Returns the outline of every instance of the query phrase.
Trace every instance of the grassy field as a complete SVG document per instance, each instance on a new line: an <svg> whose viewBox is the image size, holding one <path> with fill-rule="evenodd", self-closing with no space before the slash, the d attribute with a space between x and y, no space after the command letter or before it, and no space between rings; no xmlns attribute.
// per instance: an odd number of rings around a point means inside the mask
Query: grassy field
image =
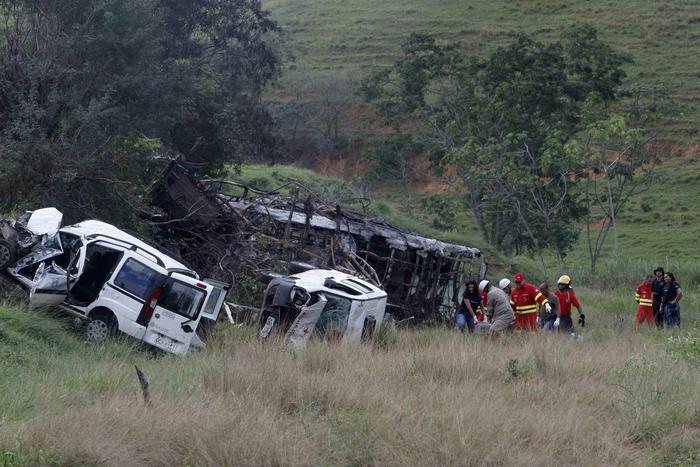
<svg viewBox="0 0 700 467"><path fill-rule="evenodd" d="M545 40L556 37L561 29L577 23L590 23L598 28L603 39L635 60L626 68L631 81L667 85L678 102L684 105L684 113L676 123L677 137L682 140L696 141L700 117L700 10L695 0L636 0L621 2L594 0L579 2L560 0L518 0L514 1L448 0L426 2L418 0L392 1L344 0L266 0L262 3L288 31L296 61L289 66L277 92L283 94L310 80L328 75L360 77L369 67L389 63L397 58L402 41L412 32L430 33L445 41L461 41L467 54L484 54L505 42L509 32L527 32Z"/></svg>
<svg viewBox="0 0 700 467"><path fill-rule="evenodd" d="M696 465L700 460L700 348L695 319L685 320L681 332L659 332L631 324L634 308L629 297L583 290L579 294L588 308L589 325L578 340L564 335L515 335L494 341L444 328L399 331L398 339L385 345L340 345L318 342L294 354L277 345L260 346L251 330L223 325L206 351L193 353L183 358L151 352L126 339L95 345L84 343L68 321L5 304L0 309L0 466L49 465L335 465ZM143 403L133 365L138 365L149 379L152 403ZM698 302L693 297L683 306L697 309Z"/></svg>
<svg viewBox="0 0 700 467"><path fill-rule="evenodd" d="M590 274L586 236L581 236L563 265L548 256L546 270L528 257L503 259L483 244L461 195L433 186L425 191L426 179L419 186L405 187L385 179L380 186L367 190L361 177L347 181L356 192L372 191L375 199L370 209L372 213L410 229L448 240L483 248L497 266L507 270L524 269L536 276L557 276L562 272L572 272L578 282L606 287L629 286L657 264L674 269L683 284L700 285L700 267L697 263L696 240L700 234L700 216L696 208L700 195L700 151L697 132L700 116L700 10L696 1L642 1L614 2L599 0L572 2L558 0L512 1L439 1L369 2L365 0L266 0L264 4L287 31L297 61L288 65L285 76L271 94L281 96L326 76L360 77L370 68L390 63L398 57L401 43L410 32L428 32L445 41L461 41L466 54L485 54L507 41L509 32L527 32L545 40L553 38L566 26L583 22L595 25L605 41L634 59L626 68L631 83L666 84L681 107L681 111L666 138L675 141L671 156L665 160L656 183L651 190L632 199L620 219L618 230L618 249L613 249L613 234L609 237L596 275ZM347 119L345 132L363 127L361 113L353 113ZM363 172L349 169L344 159L343 171L327 167L315 167L321 171L346 176ZM290 173L290 169L277 167L273 169L282 179L285 175L314 179L315 175L307 173ZM259 179L264 178L267 167L253 169Z"/></svg>

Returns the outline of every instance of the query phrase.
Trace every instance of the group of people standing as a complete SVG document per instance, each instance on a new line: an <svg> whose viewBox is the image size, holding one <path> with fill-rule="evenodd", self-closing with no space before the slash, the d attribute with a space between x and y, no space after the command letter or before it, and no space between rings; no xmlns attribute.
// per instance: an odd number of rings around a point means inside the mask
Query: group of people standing
<svg viewBox="0 0 700 467"><path fill-rule="evenodd" d="M503 277L496 287L487 280L483 280L478 284L474 281L470 281L466 285L462 300L456 314L456 319L459 330L473 332L478 322L486 321L491 324L488 332L495 334L512 329L535 331L539 328L545 330L573 331L573 323L571 315L572 307L576 308L579 314L579 324L585 326L585 317L582 306L571 288L571 278L567 275L561 276L557 282L557 290L551 294L548 283L543 283L536 287L526 282L522 273L516 273L512 280Z"/></svg>
<svg viewBox="0 0 700 467"><path fill-rule="evenodd" d="M663 267L657 267L653 274L648 274L645 279L637 288L635 294L635 299L638 304L637 315L637 322L640 326L646 321L651 326L655 326L661 329L665 325L670 328L680 326L680 306L679 302L683 296L683 291L672 272L665 272Z"/></svg>

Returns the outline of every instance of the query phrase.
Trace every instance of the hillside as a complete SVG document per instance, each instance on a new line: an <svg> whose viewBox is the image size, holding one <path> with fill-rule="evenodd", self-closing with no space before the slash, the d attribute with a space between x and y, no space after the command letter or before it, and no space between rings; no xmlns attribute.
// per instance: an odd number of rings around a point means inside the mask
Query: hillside
<svg viewBox="0 0 700 467"><path fill-rule="evenodd" d="M296 60L288 66L284 77L271 94L280 97L317 80L335 76L346 86L351 86L370 68L390 63L398 57L400 44L410 32L428 32L445 41L461 41L466 54L485 54L507 41L509 32L527 32L541 39L554 38L562 28L582 21L596 26L603 40L635 60L625 68L629 83L665 84L681 108L674 122L664 135L670 156L664 160L654 186L631 200L618 223L618 249L614 251L612 232L608 239L598 273L590 278L587 240L582 234L562 266L552 258L547 258L547 274L570 272L583 282L609 286L633 283L653 265L663 265L675 271L687 285L700 283L700 267L693 259L697 257L694 239L700 234L700 221L695 209L700 196L700 150L697 131L700 120L700 15L693 1L570 2L560 1L494 1L384 2L315 0L293 2L269 0L263 3L286 29ZM419 183L411 187L401 186L386 178L372 187L377 213L401 225L454 241L484 247L462 198L438 181L432 180L425 169ZM359 185L364 185L357 162L347 162L363 158L361 150L342 155L335 161L324 159L310 165L321 172L344 176ZM366 112L355 108L344 116L344 131L361 142L382 135L367 122ZM507 269L519 268L541 274L542 267L527 257L495 261Z"/></svg>
<svg viewBox="0 0 700 467"><path fill-rule="evenodd" d="M526 32L541 39L554 38L562 28L578 23L590 23L598 29L602 38L616 49L629 55L635 62L625 67L631 82L667 85L674 97L684 108L675 126L675 137L682 141L697 142L700 112L700 13L694 0L668 1L636 0L621 2L602 0L575 2L559 0L476 1L446 0L427 2L417 0L373 2L365 0L267 0L262 3L288 31L296 61L288 67L286 79L282 81L280 92L289 91L302 82L325 75L350 75L358 78L370 67L389 63L397 58L400 45L410 32L430 33L445 41L461 41L467 54L485 54L506 41L509 32Z"/></svg>

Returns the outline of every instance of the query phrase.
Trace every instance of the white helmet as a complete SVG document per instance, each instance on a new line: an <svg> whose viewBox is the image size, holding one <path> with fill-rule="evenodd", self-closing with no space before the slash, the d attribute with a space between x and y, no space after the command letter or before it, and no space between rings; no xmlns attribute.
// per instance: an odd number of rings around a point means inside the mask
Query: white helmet
<svg viewBox="0 0 700 467"><path fill-rule="evenodd" d="M479 284L479 290L483 292L487 285L489 285L489 281L484 279Z"/></svg>
<svg viewBox="0 0 700 467"><path fill-rule="evenodd" d="M500 280L498 286L500 287L498 288L504 289L507 287L511 284L511 281L509 279L505 278L504 278Z"/></svg>

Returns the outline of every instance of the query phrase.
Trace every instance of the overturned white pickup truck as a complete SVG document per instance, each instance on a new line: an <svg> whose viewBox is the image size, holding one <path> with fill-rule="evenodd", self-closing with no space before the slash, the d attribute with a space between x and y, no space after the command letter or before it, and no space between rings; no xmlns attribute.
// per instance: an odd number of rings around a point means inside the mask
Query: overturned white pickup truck
<svg viewBox="0 0 700 467"><path fill-rule="evenodd" d="M91 341L101 341L119 331L166 351L178 354L185 354L191 345L204 346L195 331L202 319L216 320L229 286L219 282L200 279L196 272L155 248L107 223L95 220L89 220L61 228L62 214L54 208L45 208L33 212L17 221L0 220L0 270L4 270L29 290L29 301L32 306L57 305L64 311L86 320L86 338Z"/></svg>
<svg viewBox="0 0 700 467"><path fill-rule="evenodd" d="M345 342L372 339L380 328L384 318L387 299L386 292L370 283L355 276L334 270L320 269L301 263L290 263L290 276L271 274L262 275L261 280L267 282L259 319L259 337L264 340L275 334L283 334L285 344L292 349L302 348L311 338L335 339Z"/></svg>

